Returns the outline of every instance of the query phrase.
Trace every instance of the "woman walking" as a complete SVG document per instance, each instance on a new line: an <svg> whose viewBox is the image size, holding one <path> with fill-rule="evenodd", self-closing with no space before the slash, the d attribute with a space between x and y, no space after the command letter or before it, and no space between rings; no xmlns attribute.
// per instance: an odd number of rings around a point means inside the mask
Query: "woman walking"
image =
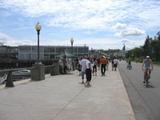
<svg viewBox="0 0 160 120"><path fill-rule="evenodd" d="M92 76L91 63L89 59L89 57L86 62L86 85L84 86L88 87L92 86L90 84Z"/></svg>

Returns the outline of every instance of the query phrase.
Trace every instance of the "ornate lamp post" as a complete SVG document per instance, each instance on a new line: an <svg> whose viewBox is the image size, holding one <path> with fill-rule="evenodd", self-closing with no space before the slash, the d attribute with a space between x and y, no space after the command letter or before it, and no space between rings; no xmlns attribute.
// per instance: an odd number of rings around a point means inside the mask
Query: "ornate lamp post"
<svg viewBox="0 0 160 120"><path fill-rule="evenodd" d="M37 62L39 63L40 62L39 59L39 38L41 27L40 23L38 21L35 27L35 28L37 32Z"/></svg>
<svg viewBox="0 0 160 120"><path fill-rule="evenodd" d="M37 32L37 62L33 65L33 69L31 71L31 80L37 81L42 80L46 79L45 78L45 69L43 63L42 65L40 61L40 57L39 54L40 56L39 49L39 38L41 27L42 26L38 23L40 22L38 22L35 27L35 28Z"/></svg>
<svg viewBox="0 0 160 120"><path fill-rule="evenodd" d="M74 39L72 37L70 41L71 43L72 48L73 47Z"/></svg>
<svg viewBox="0 0 160 120"><path fill-rule="evenodd" d="M73 55L73 47L74 39L72 37L70 41L71 42L72 52Z"/></svg>
<svg viewBox="0 0 160 120"><path fill-rule="evenodd" d="M70 39L71 47L71 53L73 58L73 46L74 40L73 38L72 38ZM74 65L75 67L74 62L74 61L72 57L72 70L73 69L74 71Z"/></svg>

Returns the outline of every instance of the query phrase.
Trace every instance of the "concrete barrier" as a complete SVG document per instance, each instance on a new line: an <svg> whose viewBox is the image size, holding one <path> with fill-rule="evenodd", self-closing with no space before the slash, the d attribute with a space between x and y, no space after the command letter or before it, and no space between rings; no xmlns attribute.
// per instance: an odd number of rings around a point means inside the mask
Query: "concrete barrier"
<svg viewBox="0 0 160 120"><path fill-rule="evenodd" d="M7 76L5 87L14 87L14 84L12 78L12 71L9 71L8 75Z"/></svg>
<svg viewBox="0 0 160 120"><path fill-rule="evenodd" d="M38 64L34 64L32 69L31 72L31 80L36 81L44 80L45 78L45 68L43 64L36 63Z"/></svg>
<svg viewBox="0 0 160 120"><path fill-rule="evenodd" d="M56 64L52 66L51 69L51 73L50 74L51 76L58 75L60 74L59 69L59 64Z"/></svg>

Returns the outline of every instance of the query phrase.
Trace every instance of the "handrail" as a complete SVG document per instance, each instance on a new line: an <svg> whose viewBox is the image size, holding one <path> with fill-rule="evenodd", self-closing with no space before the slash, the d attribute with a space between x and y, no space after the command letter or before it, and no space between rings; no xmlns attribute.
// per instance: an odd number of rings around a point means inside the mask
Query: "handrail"
<svg viewBox="0 0 160 120"><path fill-rule="evenodd" d="M33 69L33 65L32 67L19 68L15 68L7 69L0 70L0 73L3 72L5 73L10 71L14 72L12 71L17 71L26 69L30 70ZM47 68L50 67L54 67L54 65L46 65L43 67Z"/></svg>
<svg viewBox="0 0 160 120"><path fill-rule="evenodd" d="M5 87L14 87L14 84L12 78L12 72L17 71L23 70L26 69L30 70L34 67L27 67L25 68L16 68L8 69L0 70L0 73L7 73L7 75Z"/></svg>
<svg viewBox="0 0 160 120"><path fill-rule="evenodd" d="M35 67L33 65L32 67L18 68L6 69L0 70L0 73L6 73L7 74L5 87L14 87L14 84L12 78L12 72L16 71L25 70L23 69L31 70ZM44 68L47 68L54 67L54 65L48 65L44 66Z"/></svg>
<svg viewBox="0 0 160 120"><path fill-rule="evenodd" d="M0 73L3 72L15 71L27 69L30 70L34 67L26 67L24 68L18 68L6 69L0 70Z"/></svg>
<svg viewBox="0 0 160 120"><path fill-rule="evenodd" d="M5 83L5 87L14 87L14 85L12 77L12 72L24 70L24 69L31 70L31 79L34 80L38 80L33 76L37 76L37 73L40 74L39 73L39 71L38 72L35 74L34 75L35 71L39 70L39 69L40 68L36 66L32 66L32 67L16 68L6 69L0 70L0 74L5 73L3 74L7 74L7 77L5 81L6 81ZM42 76L40 75L43 79L43 75L44 73L44 75L49 73L51 76L62 74L63 74L67 73L64 71L64 67L59 65L58 61L57 63L56 61L55 63L51 65L47 65L43 66L42 71L43 71L43 68L44 68L45 71L43 72L42 73ZM42 80L41 78L40 80Z"/></svg>

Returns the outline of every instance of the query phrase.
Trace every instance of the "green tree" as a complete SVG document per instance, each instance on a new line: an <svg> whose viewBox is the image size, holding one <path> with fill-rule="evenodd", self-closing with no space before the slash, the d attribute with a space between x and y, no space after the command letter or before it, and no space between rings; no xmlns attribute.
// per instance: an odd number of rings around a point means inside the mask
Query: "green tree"
<svg viewBox="0 0 160 120"><path fill-rule="evenodd" d="M131 50L127 51L126 57L129 58L131 58L133 60L138 60L136 59L141 60L142 58L143 57L148 55L152 57L151 58L155 61L160 62L160 31L158 32L157 33L155 37L154 35L154 38L149 37L149 35L147 36L143 46L135 48Z"/></svg>
<svg viewBox="0 0 160 120"><path fill-rule="evenodd" d="M151 44L152 38L148 37L150 36L148 35L145 41L143 48L143 56L151 55Z"/></svg>
<svg viewBox="0 0 160 120"><path fill-rule="evenodd" d="M159 41L157 37L157 40L155 36L155 39L151 42L151 46L152 54L151 53L152 58L156 61L160 61L160 39Z"/></svg>
<svg viewBox="0 0 160 120"><path fill-rule="evenodd" d="M160 31L158 32L157 33L158 38L157 36L158 40L160 40Z"/></svg>

